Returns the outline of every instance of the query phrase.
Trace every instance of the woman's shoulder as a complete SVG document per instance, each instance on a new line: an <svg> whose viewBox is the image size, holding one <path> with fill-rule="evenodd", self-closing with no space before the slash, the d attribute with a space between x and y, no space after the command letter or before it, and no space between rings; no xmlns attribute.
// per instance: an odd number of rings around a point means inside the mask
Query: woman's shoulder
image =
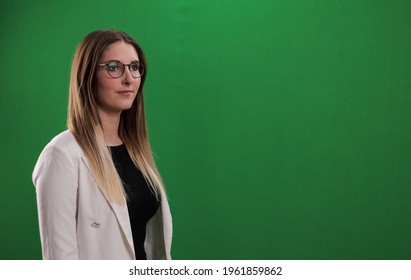
<svg viewBox="0 0 411 280"><path fill-rule="evenodd" d="M73 134L69 130L65 130L57 135L48 143L44 149L57 150L65 152L72 155L77 154L82 154L82 153L81 149L76 140Z"/></svg>
<svg viewBox="0 0 411 280"><path fill-rule="evenodd" d="M48 171L53 170L53 174L54 173L60 170L65 170L65 172L70 169L75 170L75 166L79 163L82 157L82 152L80 147L77 143L74 136L70 131L67 130L57 135L45 146L40 155L36 163L35 167L33 171L33 181L35 185L38 178L41 174L52 174Z"/></svg>
<svg viewBox="0 0 411 280"><path fill-rule="evenodd" d="M58 134L53 138L52 139L49 144L60 145L70 145L74 143L76 143L75 137L74 136L70 130L66 130Z"/></svg>

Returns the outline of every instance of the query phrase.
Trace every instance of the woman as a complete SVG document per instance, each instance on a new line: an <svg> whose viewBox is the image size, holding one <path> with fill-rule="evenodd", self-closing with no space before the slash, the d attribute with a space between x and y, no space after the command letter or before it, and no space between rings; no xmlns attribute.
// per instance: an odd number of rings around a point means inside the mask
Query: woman
<svg viewBox="0 0 411 280"><path fill-rule="evenodd" d="M77 48L72 64L70 86L68 116L68 129L55 137L43 150L33 171L33 181L36 189L43 259L170 259L170 253L172 233L172 220L163 185L153 159L146 128L143 97L143 87L147 71L147 65L142 49L130 36L123 32L112 30L93 32L86 36Z"/></svg>

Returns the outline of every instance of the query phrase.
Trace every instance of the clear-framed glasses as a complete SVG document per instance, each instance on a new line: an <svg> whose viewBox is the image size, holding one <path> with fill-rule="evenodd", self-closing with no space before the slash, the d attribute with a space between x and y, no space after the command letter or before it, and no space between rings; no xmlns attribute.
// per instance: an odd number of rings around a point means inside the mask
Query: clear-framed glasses
<svg viewBox="0 0 411 280"><path fill-rule="evenodd" d="M119 78L123 75L126 66L128 67L132 77L137 78L141 77L143 75L144 71L144 65L142 64L138 61L134 61L129 64L124 64L119 61L115 60L112 60L105 63L99 64L100 67L105 66L108 73L112 78Z"/></svg>

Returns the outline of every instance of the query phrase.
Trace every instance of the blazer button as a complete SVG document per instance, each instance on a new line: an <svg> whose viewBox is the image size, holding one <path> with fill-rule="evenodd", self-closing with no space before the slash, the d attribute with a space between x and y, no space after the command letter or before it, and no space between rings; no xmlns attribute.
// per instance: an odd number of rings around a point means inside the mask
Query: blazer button
<svg viewBox="0 0 411 280"><path fill-rule="evenodd" d="M92 227L97 228L101 225L100 224L99 222L93 222L91 225Z"/></svg>

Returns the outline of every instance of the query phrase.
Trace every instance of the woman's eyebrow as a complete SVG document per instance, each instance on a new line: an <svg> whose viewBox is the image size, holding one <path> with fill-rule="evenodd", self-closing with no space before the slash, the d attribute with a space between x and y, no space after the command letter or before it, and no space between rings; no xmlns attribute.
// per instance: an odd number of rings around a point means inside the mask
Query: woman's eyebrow
<svg viewBox="0 0 411 280"><path fill-rule="evenodd" d="M109 62L114 61L123 63L121 60L117 59L108 59L103 61ZM130 63L137 62L141 62L137 59L133 59L135 60L131 60Z"/></svg>

